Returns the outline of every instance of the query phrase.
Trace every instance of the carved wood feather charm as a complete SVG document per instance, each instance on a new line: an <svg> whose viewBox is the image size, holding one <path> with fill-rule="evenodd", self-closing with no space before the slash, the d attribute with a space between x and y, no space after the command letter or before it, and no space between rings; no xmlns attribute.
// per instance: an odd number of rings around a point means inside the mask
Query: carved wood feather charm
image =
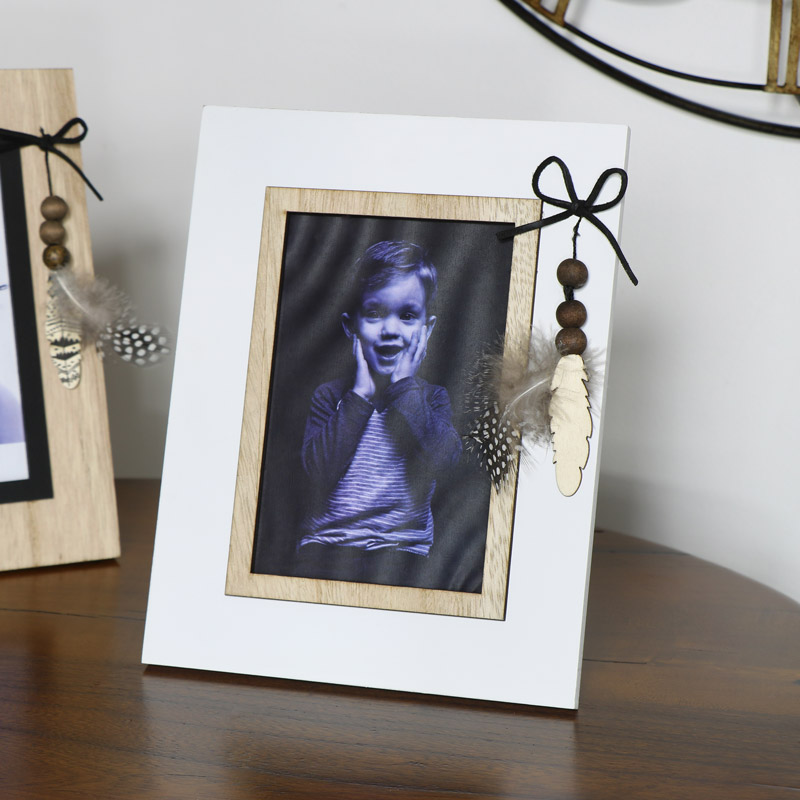
<svg viewBox="0 0 800 800"><path fill-rule="evenodd" d="M49 282L45 329L46 337L50 345L49 350L51 359L57 369L59 380L65 388L72 389L76 388L80 382L81 372L81 333L80 324L62 313L59 304L54 296L54 286L52 275Z"/></svg>
<svg viewBox="0 0 800 800"><path fill-rule="evenodd" d="M551 384L550 419L557 485L563 495L572 496L579 488L582 478L582 471L588 462L589 450L588 440L593 428L586 384L588 378L581 355L571 354L562 357L557 363Z"/></svg>

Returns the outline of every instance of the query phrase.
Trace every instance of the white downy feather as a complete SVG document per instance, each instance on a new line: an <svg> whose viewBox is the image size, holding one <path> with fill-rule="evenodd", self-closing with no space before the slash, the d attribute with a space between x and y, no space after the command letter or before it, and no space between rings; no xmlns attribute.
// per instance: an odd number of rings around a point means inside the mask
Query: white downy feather
<svg viewBox="0 0 800 800"><path fill-rule="evenodd" d="M131 305L126 295L103 278L79 276L69 269L62 269L51 274L52 295L59 308L61 315L66 319L70 319L79 325L88 340L97 340L111 326L119 320L126 319L131 315Z"/></svg>

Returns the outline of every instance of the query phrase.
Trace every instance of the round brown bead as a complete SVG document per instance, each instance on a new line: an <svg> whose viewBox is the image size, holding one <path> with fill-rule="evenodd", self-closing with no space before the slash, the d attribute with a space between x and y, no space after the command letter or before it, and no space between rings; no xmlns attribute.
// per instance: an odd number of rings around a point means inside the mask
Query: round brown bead
<svg viewBox="0 0 800 800"><path fill-rule="evenodd" d="M555 316L558 323L562 328L579 328L583 326L587 318L587 314L585 306L579 301L574 299L562 302L557 308Z"/></svg>
<svg viewBox="0 0 800 800"><path fill-rule="evenodd" d="M579 288L583 286L588 280L588 270L585 264L578 259L568 258L561 262L557 269L557 278L560 284L566 287Z"/></svg>
<svg viewBox="0 0 800 800"><path fill-rule="evenodd" d="M555 341L556 347L562 356L574 354L581 355L587 347L587 339L585 333L579 328L570 327L560 330L556 336Z"/></svg>
<svg viewBox="0 0 800 800"><path fill-rule="evenodd" d="M61 244L65 236L65 230L60 221L48 219L41 224L39 232L41 240L46 244L50 245L55 244Z"/></svg>
<svg viewBox="0 0 800 800"><path fill-rule="evenodd" d="M59 220L65 217L68 212L68 204L59 196L52 195L45 198L41 205L41 214L48 220Z"/></svg>
<svg viewBox="0 0 800 800"><path fill-rule="evenodd" d="M45 249L43 253L43 261L48 268L54 270L61 268L69 261L69 251L63 245L57 244L52 244Z"/></svg>

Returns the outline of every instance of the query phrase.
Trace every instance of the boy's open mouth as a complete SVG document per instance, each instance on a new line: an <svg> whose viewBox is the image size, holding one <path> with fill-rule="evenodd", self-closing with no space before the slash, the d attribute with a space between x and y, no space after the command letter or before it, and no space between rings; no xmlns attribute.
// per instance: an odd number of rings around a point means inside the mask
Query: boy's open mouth
<svg viewBox="0 0 800 800"><path fill-rule="evenodd" d="M375 351L380 359L389 361L395 358L405 348L400 344L387 344L383 345L375 345Z"/></svg>

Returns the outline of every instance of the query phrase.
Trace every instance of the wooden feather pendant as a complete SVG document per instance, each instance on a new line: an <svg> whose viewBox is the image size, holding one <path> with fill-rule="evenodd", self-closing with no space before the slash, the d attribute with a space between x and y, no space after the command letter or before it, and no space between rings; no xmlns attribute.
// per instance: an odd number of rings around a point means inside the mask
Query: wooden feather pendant
<svg viewBox="0 0 800 800"><path fill-rule="evenodd" d="M53 280L51 275L49 282L45 329L46 337L50 345L49 350L51 359L57 369L59 380L65 388L72 389L76 388L80 382L81 372L81 333L80 324L63 314L53 292Z"/></svg>
<svg viewBox="0 0 800 800"><path fill-rule="evenodd" d="M593 428L586 383L588 379L582 356L577 354L564 355L558 362L551 383L550 419L557 485L562 495L571 496L576 493L581 483L583 470L588 462L589 452L588 440Z"/></svg>

